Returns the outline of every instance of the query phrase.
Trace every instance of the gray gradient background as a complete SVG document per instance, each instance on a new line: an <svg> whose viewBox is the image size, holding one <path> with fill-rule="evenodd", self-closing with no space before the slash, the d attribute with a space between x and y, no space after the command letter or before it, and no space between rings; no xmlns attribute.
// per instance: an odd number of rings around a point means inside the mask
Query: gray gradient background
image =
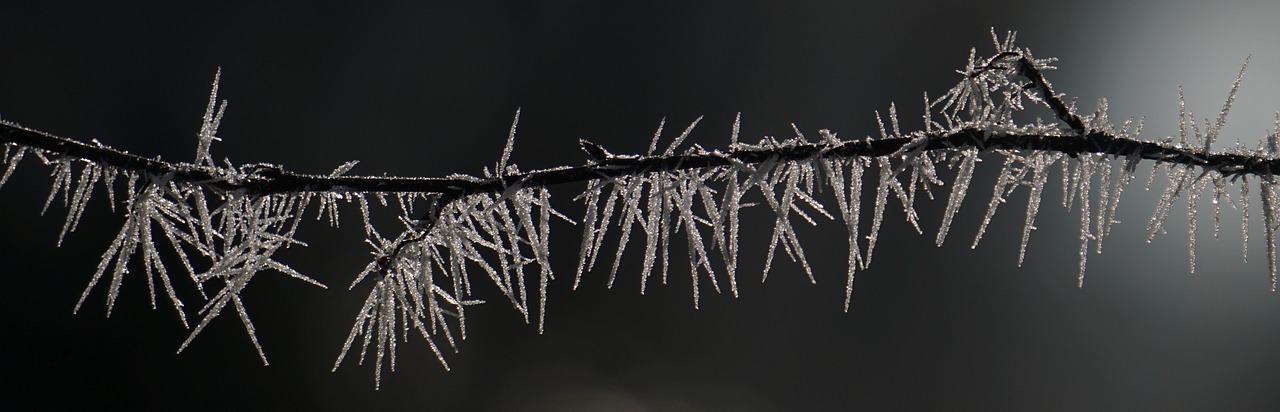
<svg viewBox="0 0 1280 412"><path fill-rule="evenodd" d="M338 230L314 223L299 234L312 248L284 251L281 259L333 286L326 291L274 275L261 276L244 294L272 366L262 367L234 315L219 319L181 356L173 353L186 334L169 308L151 311L141 277L127 279L113 317L106 320L101 289L77 317L70 311L120 221L99 194L80 228L60 250L53 247L63 210L39 218L48 172L29 163L0 193L5 234L0 237L0 408L261 409L610 410L1083 409L1280 410L1280 295L1270 292L1256 200L1249 263L1240 263L1239 213L1225 210L1223 240L1213 241L1208 219L1201 224L1199 273L1187 274L1185 222L1148 246L1143 229L1156 194L1140 191L1145 170L1122 203L1119 227L1091 259L1084 289L1075 288L1078 216L1063 212L1056 183L1047 198L1023 268L1014 266L1026 192L1015 194L976 251L967 247L987 202L995 169L981 168L946 247L932 246L942 200L920 205L928 236L918 236L891 210L871 269L859 275L852 311L843 314L844 232L838 222L801 231L819 282L810 286L797 266L784 261L762 286L757 280L770 229L768 216L748 223L743 243L742 298L704 294L700 311L692 308L686 271L640 297L634 254L610 291L600 270L569 292L580 231L561 225L553 252L559 277L552 287L547 332L540 336L500 302L470 311L469 336L445 373L420 340L401 346L399 366L374 393L372 368L348 362L336 373L328 372L370 283L342 290L369 259L352 208ZM1255 55L1224 138L1255 143L1271 125L1280 100L1279 6L1264 2L1095 1L994 4L906 2L878 5L771 5L767 2L599 4L536 4L521 1L469 6L398 3L379 6L257 5L246 7L152 4L118 7L0 3L0 116L40 129L168 159L190 159L212 73L223 67L222 96L231 101L214 154L240 163L273 161L298 171L325 172L350 159L363 160L355 173L434 176L477 172L497 159L515 107L524 108L514 160L527 169L581 162L575 139L589 138L619 152L642 151L661 117L678 129L699 115L707 116L691 139L707 148L724 146L734 114L742 111L744 138L789 134L792 121L809 133L826 127L849 139L875 133L873 111L898 101L907 129L917 128L921 91L937 96L952 85L971 45L990 55L987 28L1020 30L1020 44L1062 60L1050 81L1089 109L1098 97L1110 97L1113 118L1147 115L1149 138L1176 133L1176 84L1184 83L1190 108L1201 117L1214 117L1244 56ZM558 201L571 216L582 211L563 187Z"/></svg>

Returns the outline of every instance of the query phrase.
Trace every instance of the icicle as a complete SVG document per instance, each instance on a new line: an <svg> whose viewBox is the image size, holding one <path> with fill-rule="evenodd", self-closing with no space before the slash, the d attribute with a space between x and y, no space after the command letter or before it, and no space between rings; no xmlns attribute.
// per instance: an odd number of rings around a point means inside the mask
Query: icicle
<svg viewBox="0 0 1280 412"><path fill-rule="evenodd" d="M1063 197L1062 206L1069 211L1071 210L1072 193L1070 192L1072 184L1071 176L1070 161L1064 161L1061 163L1062 179L1062 193Z"/></svg>
<svg viewBox="0 0 1280 412"><path fill-rule="evenodd" d="M850 210L846 220L846 226L849 231L849 241L848 274L846 288L845 311L848 311L854 284L854 276L858 265L865 269L870 257L864 258L858 248L860 209L863 180L863 173L866 166L863 160L859 158L852 161L850 165L850 186L848 191Z"/></svg>
<svg viewBox="0 0 1280 412"><path fill-rule="evenodd" d="M989 202L987 212L971 245L971 249L975 249L982 238L998 207L998 205L1005 202L1002 195L1008 185L1016 183L1012 181L1011 171L1011 167L1014 160L1014 156L1006 156L1000 172L996 182L993 186L992 197Z"/></svg>
<svg viewBox="0 0 1280 412"><path fill-rule="evenodd" d="M663 285L667 284L670 265L670 241L671 235L674 230L671 218L673 206L672 192L675 178L664 173L659 173L658 177L656 190L652 194L658 196L659 201L657 210L654 212L659 214L659 221L658 230L661 235L660 239L661 245L659 249L662 264L661 269L661 281Z"/></svg>
<svg viewBox="0 0 1280 412"><path fill-rule="evenodd" d="M1240 208L1242 215L1241 227L1242 239L1242 257L1243 261L1247 262L1248 256L1249 211L1249 184L1248 175L1241 176L1240 191Z"/></svg>
<svg viewBox="0 0 1280 412"><path fill-rule="evenodd" d="M721 216L720 220L724 222L725 230L725 243L721 250L728 274L732 293L735 297L739 296L736 279L737 255L739 240L739 211L744 207L741 201L742 191L740 191L738 172L742 171L736 166L726 173L727 177L726 186L720 210Z"/></svg>
<svg viewBox="0 0 1280 412"><path fill-rule="evenodd" d="M593 251L595 245L597 217L599 206L601 191L603 184L598 185L593 184L582 194L586 208L582 220L583 224L583 236L580 248L580 253L579 262L572 289L576 290L581 280L582 275L592 257ZM607 220L602 223L602 229L607 228L608 224Z"/></svg>
<svg viewBox="0 0 1280 412"><path fill-rule="evenodd" d="M1212 181L1214 190L1214 195L1211 202L1214 210L1214 239L1219 239L1221 224L1221 205L1223 197L1227 197L1227 201L1230 202L1230 198L1226 191L1224 177L1220 174L1214 172Z"/></svg>
<svg viewBox="0 0 1280 412"><path fill-rule="evenodd" d="M1134 154L1127 156L1113 187L1111 198L1104 228L1102 235L1110 234L1112 225L1119 222L1115 218L1124 188L1135 176L1138 164L1141 159Z"/></svg>
<svg viewBox="0 0 1280 412"><path fill-rule="evenodd" d="M549 235L550 227L549 220L553 210L550 204L550 192L545 188L539 188L537 192L537 200L539 208L539 215L537 229L535 233L538 238L538 246L537 257L540 271L539 308L539 322L538 326L540 334L544 332L547 302L547 292L549 281L553 279L550 257L550 240Z"/></svg>
<svg viewBox="0 0 1280 412"><path fill-rule="evenodd" d="M896 182L895 178L891 173L891 167L886 159L881 158L877 158L880 173L878 186L873 208L873 216L872 225L868 237L869 240L865 257L865 264L869 265L872 260L874 250L883 219L884 211L890 186Z"/></svg>
<svg viewBox="0 0 1280 412"><path fill-rule="evenodd" d="M1195 182L1191 183L1189 190L1187 201L1188 235L1188 248L1190 273L1195 274L1195 256L1197 225L1197 212L1199 201L1205 185L1203 173Z"/></svg>
<svg viewBox="0 0 1280 412"><path fill-rule="evenodd" d="M898 117L896 111L896 103L891 102L889 110L889 115L892 127L893 135L895 137L901 137L902 135L900 130Z"/></svg>
<svg viewBox="0 0 1280 412"><path fill-rule="evenodd" d="M1188 179L1189 167L1172 167L1168 167L1169 183L1159 201L1147 227L1148 233L1147 242L1151 242L1155 236L1163 231L1163 225L1171 210L1173 202L1180 196L1182 190Z"/></svg>
<svg viewBox="0 0 1280 412"><path fill-rule="evenodd" d="M515 136L520 115L521 109L517 108L509 131L508 138L504 147L503 152L497 165L494 170L495 176L503 176L507 174L507 166L513 150Z"/></svg>
<svg viewBox="0 0 1280 412"><path fill-rule="evenodd" d="M1078 179L1080 207L1080 238L1081 244L1079 252L1080 258L1078 280L1078 287L1083 287L1088 251L1088 241L1094 237L1090 232L1090 203L1089 203L1091 191L1090 184L1092 179L1094 156L1086 154L1078 157L1079 163L1078 169L1080 172Z"/></svg>
<svg viewBox="0 0 1280 412"><path fill-rule="evenodd" d="M1246 58L1236 78L1233 83L1225 102L1216 121L1207 132L1204 143L1203 152L1208 153L1215 139L1225 124L1227 116L1233 104L1242 81L1243 75L1251 58L1251 54Z"/></svg>
<svg viewBox="0 0 1280 412"><path fill-rule="evenodd" d="M702 120L703 116L699 116L676 138L664 153L664 156L670 156L674 154L675 150L688 136L700 121ZM656 143L656 134L655 136L655 145Z"/></svg>
<svg viewBox="0 0 1280 412"><path fill-rule="evenodd" d="M81 172L80 178L72 195L66 219L57 240L57 245L61 246L63 240L66 234L75 230L79 223L81 217L92 194L94 185L101 177L100 167L94 164L89 164L84 167Z"/></svg>
<svg viewBox="0 0 1280 412"><path fill-rule="evenodd" d="M1044 189L1049 173L1047 169L1056 161L1056 157L1045 154L1039 154L1032 158L1032 185L1028 200L1027 211L1020 246L1018 261L1019 268L1023 264L1031 231L1036 229L1034 225L1035 218L1038 213Z"/></svg>
<svg viewBox="0 0 1280 412"><path fill-rule="evenodd" d="M655 132L647 151L646 150L646 155L653 155L657 147L658 142L661 136L662 131L665 124L665 116L660 120L660 124Z"/></svg>
<svg viewBox="0 0 1280 412"><path fill-rule="evenodd" d="M1063 162L1064 168L1064 179L1070 179L1064 181L1065 196L1063 205L1069 213L1073 208L1074 202L1078 197L1079 186L1081 182L1082 164L1077 155L1076 166L1068 176L1066 168L1069 162Z"/></svg>
<svg viewBox="0 0 1280 412"><path fill-rule="evenodd" d="M683 224L686 234L686 240L688 244L688 256L691 272L691 279L695 296L693 301L696 309L698 306L698 278L699 268L704 269L716 292L720 291L714 272L711 266L702 236L696 225L697 221L693 213L693 205L695 197L698 193L697 189L705 184L702 177L694 175L695 176L685 176L685 181L680 183L678 188L679 192L675 206L679 216L677 226Z"/></svg>
<svg viewBox="0 0 1280 412"><path fill-rule="evenodd" d="M977 157L977 152L974 148L963 152L962 156L964 157L951 191L941 225L936 238L936 245L941 247L948 232L955 214L963 201L968 189L973 173Z"/></svg>
<svg viewBox="0 0 1280 412"><path fill-rule="evenodd" d="M741 120L741 112L739 112L735 115L735 119L732 128L731 138L729 147L731 150L737 148L738 144L738 137L740 132Z"/></svg>
<svg viewBox="0 0 1280 412"><path fill-rule="evenodd" d="M932 125L933 123L931 110L932 106L928 97L927 91L923 93L924 111L922 117L923 122L924 126L924 130L925 134L933 134Z"/></svg>
<svg viewBox="0 0 1280 412"><path fill-rule="evenodd" d="M16 152L7 159L3 159L9 164L4 173L0 178L0 188L6 183L18 164L23 158L25 154L29 149L27 146L18 146Z"/></svg>
<svg viewBox="0 0 1280 412"><path fill-rule="evenodd" d="M1110 162L1104 155L1100 155L1097 161L1097 172L1099 175L1098 181L1099 185L1098 187L1099 201L1097 209L1097 213L1094 222L1094 228L1093 232L1095 245L1095 254L1102 254L1102 242L1107 224L1108 213L1111 193L1108 189L1108 183L1111 183L1111 171L1112 167Z"/></svg>
<svg viewBox="0 0 1280 412"><path fill-rule="evenodd" d="M662 238L666 237L666 228L662 227L660 218L662 205L661 188L655 177L654 179L645 179L650 187L645 216L645 223L642 227L646 234L646 242L644 256L644 261L641 274L641 294L644 293L648 278L657 260L657 247ZM637 199L637 208L639 200Z"/></svg>
<svg viewBox="0 0 1280 412"><path fill-rule="evenodd" d="M63 202L65 207L69 201L71 181L73 180L72 175L71 159L59 159L54 162L54 170L50 173L54 178L50 192L45 202L40 214L44 215L54 200L58 197L59 193L63 194Z"/></svg>
<svg viewBox="0 0 1280 412"><path fill-rule="evenodd" d="M219 126L228 102L224 100L220 106L217 105L217 95L219 86L221 71L220 66L215 73L215 78L212 85L205 114L204 113L201 129L198 135L196 158L196 164L203 166L215 166L210 151L212 142L221 140L215 135Z"/></svg>
<svg viewBox="0 0 1280 412"><path fill-rule="evenodd" d="M1277 241L1276 237L1277 227L1277 223L1280 222L1280 217L1276 216L1280 213L1276 208L1278 206L1276 201L1275 184L1264 181L1260 181L1262 206L1267 247L1268 262L1268 266L1271 277L1271 291L1275 292L1277 288Z"/></svg>
<svg viewBox="0 0 1280 412"><path fill-rule="evenodd" d="M1188 113L1186 109L1185 100L1182 86L1180 83L1177 87L1179 114L1179 133L1180 139L1177 147L1185 148L1188 145L1187 122L1190 121L1194 124L1194 120L1193 118L1189 120Z"/></svg>
<svg viewBox="0 0 1280 412"><path fill-rule="evenodd" d="M645 178L636 177L627 179L621 187L621 196L620 200L624 209L623 214L619 222L622 230L607 283L607 287L611 288L621 261L621 257L628 243L632 229L636 225L640 225L643 231L649 232L649 227L656 226L656 222L651 225L647 222L645 215L639 203L642 198ZM642 289L643 294L643 286L653 262L648 252L648 244L657 240L653 236L649 236L646 245L645 264L641 269Z"/></svg>
<svg viewBox="0 0 1280 412"><path fill-rule="evenodd" d="M766 194L766 199L776 214L774 229L762 275L762 282L767 278L777 246L781 244L793 260L798 260L809 277L811 283L816 283L809 265L795 233L789 215L798 190L797 183L799 182L800 166L794 165L778 172L779 177L785 175L786 181L781 198L776 200L769 193L773 192L772 188L775 184L766 185L762 180L759 184L762 192Z"/></svg>

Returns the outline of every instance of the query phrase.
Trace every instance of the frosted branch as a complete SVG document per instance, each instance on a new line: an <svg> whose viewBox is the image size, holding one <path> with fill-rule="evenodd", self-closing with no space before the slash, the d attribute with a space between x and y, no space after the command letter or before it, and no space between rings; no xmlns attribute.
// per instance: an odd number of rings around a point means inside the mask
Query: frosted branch
<svg viewBox="0 0 1280 412"><path fill-rule="evenodd" d="M548 285L552 280L550 237L553 217L582 227L575 286L604 257L613 256L608 283L611 288L633 236L644 237L639 279L642 294L653 276L667 283L673 249L685 245L694 306L708 287L738 293L740 210L766 205L774 223L761 277L765 279L779 254L798 264L813 283L817 279L794 226L798 221L814 225L839 217L849 234L845 310L853 296L855 272L869 268L888 204L896 201L915 230L924 233L915 205L919 197L933 198L933 188L951 185L934 243L941 247L971 187L982 156L999 156L1000 169L972 246L976 248L997 211L1021 187L1029 190L1017 263L1022 265L1051 171L1061 167L1065 208L1079 212L1078 284L1083 285L1088 253L1102 253L1102 239L1110 233L1122 195L1143 161L1154 164L1148 187L1161 169L1168 183L1148 222L1148 240L1163 233L1177 202L1186 195L1189 263L1194 272L1198 205L1206 190L1213 190L1215 237L1219 231L1220 199L1244 211L1240 230L1247 243L1250 193L1261 199L1272 290L1276 290L1280 192L1274 172L1280 169L1280 121L1257 149L1213 150L1244 76L1242 67L1215 122L1197 123L1180 96L1179 139L1141 140L1142 120L1111 124L1105 99L1092 114L1081 114L1055 91L1045 75L1056 59L1040 59L1014 44L1013 32L1001 39L992 32L996 55L984 59L972 50L957 85L932 102L926 95L922 131L903 133L895 105L889 105L887 120L877 112L878 136L844 141L828 130L819 130L816 143L793 125L795 136L784 140L766 137L753 144L740 141L740 117L735 119L727 150L708 150L695 143L681 151L701 118L692 122L660 152L664 119L643 155L614 154L601 145L580 139L585 164L522 172L512 161L519 110L497 162L479 176L455 175L442 178L347 176L356 163L349 162L326 174L301 174L272 164L216 165L210 152L227 103L217 104L217 78L201 123L194 162L171 162L65 138L0 120L4 185L23 157L34 157L54 171L46 209L61 197L68 212L59 239L75 229L95 187L102 184L114 209L117 177L124 176L124 226L107 248L76 309L108 277L108 314L133 258L139 251L154 307L156 278L186 327L184 300L178 298L156 242L163 237L205 300L201 320L180 347L184 349L224 308L234 307L264 363L267 359L239 294L257 274L268 271L324 286L271 257L281 248L306 245L293 237L309 204L319 204L316 218L337 226L340 203L356 203L373 257L351 284L352 289L368 278L374 283L334 364L336 370L361 336L360 362L375 342L375 371L379 383L384 362L394 371L397 342L419 334L446 368L441 341L454 350L466 334L466 308L483 302L474 298L479 282L493 286L524 320L545 330ZM587 188L575 197L586 209L574 219L551 207L552 186L584 182ZM385 237L370 222L370 201L399 208L397 235ZM1060 124L1016 124L1013 113L1046 109ZM863 228L863 189L873 190L870 229ZM1226 186L1239 184L1239 201L1233 201ZM616 245L605 245L609 230L618 230ZM204 291L208 283L222 287L209 298ZM953 179L944 179L943 169L956 171ZM822 202L833 194L836 208Z"/></svg>

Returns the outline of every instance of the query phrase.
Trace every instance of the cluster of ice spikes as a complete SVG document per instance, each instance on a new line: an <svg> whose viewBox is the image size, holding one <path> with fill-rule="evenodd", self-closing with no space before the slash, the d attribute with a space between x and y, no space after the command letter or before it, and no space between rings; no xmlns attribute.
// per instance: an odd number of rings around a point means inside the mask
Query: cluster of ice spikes
<svg viewBox="0 0 1280 412"><path fill-rule="evenodd" d="M101 182L114 209L118 178L124 176L125 224L108 247L77 308L108 273L108 315L138 250L154 304L156 278L186 327L186 313L157 245L163 237L204 300L201 319L179 351L228 305L234 305L265 364L266 360L239 294L257 274L269 270L323 286L271 257L277 249L303 244L293 236L308 206L317 204L317 218L338 225L338 203L357 204L374 257L350 286L371 278L375 281L335 364L335 371L359 337L361 363L374 343L377 383L385 360L394 371L397 343L418 333L447 368L438 340L442 338L456 351L456 340L465 338L465 308L477 304L475 283L489 283L529 322L536 316L540 332L544 327L548 283L554 279L549 248L552 216L577 225L583 232L574 286L604 258L611 261L608 282L612 286L627 248L643 243L639 281L642 294L652 276L669 276L673 238L686 247L695 308L705 287L737 293L741 210L766 207L775 216L762 276L766 278L776 257L783 254L815 278L794 224L840 219L848 233L846 311L857 273L870 265L888 204L895 201L918 233L926 224L913 207L920 194L933 198L933 188L951 187L935 243L942 245L970 187L980 157L995 157L1001 165L981 225L971 244L976 247L1001 204L1020 187L1029 191L1018 261L1021 265L1052 171L1060 168L1064 207L1079 211L1079 279L1082 285L1089 252L1101 253L1102 240L1111 230L1122 194L1145 159L1153 165L1148 185L1162 172L1169 181L1148 224L1149 238L1163 232L1176 202L1186 197L1192 272L1194 268L1198 202L1212 189L1216 233L1222 200L1243 211L1242 233L1247 243L1250 184L1259 185L1273 290L1276 286L1276 232L1280 225L1280 120L1259 148L1212 152L1244 73L1242 68L1215 123L1198 123L1181 103L1180 137L1157 142L1138 139L1143 122L1110 123L1105 99L1093 113L1081 116L1043 77L1055 59L1039 59L1015 44L1012 32L1002 41L992 32L995 55L979 58L973 50L956 86L937 99L924 98L923 130L903 134L893 104L875 137L844 141L825 129L812 141L796 127L794 138L739 142L737 119L726 151L683 145L699 121L694 121L660 151L664 121L644 155L618 155L592 142L580 141L587 164L524 172L509 162L515 140L515 122L500 160L480 176L429 178L346 176L354 161L326 175L298 174L270 164L215 164L209 151L226 104L217 105L217 80L204 117L194 163L164 162L0 122L5 182L25 155L52 167L53 185L45 207L61 197L68 212L62 235L74 230L95 187ZM552 208L550 185L586 181L586 189L575 197L586 209L576 221ZM400 234L386 238L369 223L370 200L399 206ZM1017 124L1013 113L1046 108L1056 121ZM209 298L204 288L211 283L222 287ZM863 222L865 204L870 206L870 223Z"/></svg>

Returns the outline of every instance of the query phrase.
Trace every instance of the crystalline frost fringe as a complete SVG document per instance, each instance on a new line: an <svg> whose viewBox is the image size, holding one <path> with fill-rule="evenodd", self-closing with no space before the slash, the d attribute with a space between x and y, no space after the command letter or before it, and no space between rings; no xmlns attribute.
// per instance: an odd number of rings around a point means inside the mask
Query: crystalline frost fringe
<svg viewBox="0 0 1280 412"><path fill-rule="evenodd" d="M696 119L659 154L664 118L644 155L615 155L594 142L579 141L589 157L587 165L523 172L511 161L519 110L499 160L481 176L455 175L441 179L346 176L356 163L350 161L326 175L303 175L270 164L217 165L209 152L227 103L217 101L219 70L213 84L192 163L166 162L54 136L0 120L4 186L24 156L33 155L52 168L53 181L45 209L61 196L68 211L58 241L75 230L96 186L104 186L114 210L117 177L124 176L124 224L104 253L76 308L77 312L102 279L108 276L107 313L112 309L138 249L154 308L156 278L186 327L186 305L179 298L156 243L156 227L205 300L200 321L179 348L183 351L227 305L234 307L263 363L267 360L240 294L259 273L272 271L323 287L319 282L272 258L276 250L304 244L293 237L307 206L317 203L316 219L338 226L338 201L356 202L373 259L350 286L372 277L373 285L334 364L336 371L360 336L360 363L374 343L376 385L380 386L383 364L396 368L397 343L416 331L447 370L439 338L457 351L457 340L466 338L466 307L479 304L471 275L476 269L528 323L536 315L539 331L545 328L548 284L552 281L550 238L552 216L582 226L575 289L604 253L614 254L607 284L612 287L635 228L645 233L639 280L642 294L655 269L666 284L671 258L672 236L683 231L695 308L705 281L719 293L721 270L736 297L741 210L763 204L773 213L774 223L761 278L766 279L778 252L798 263L812 282L818 281L793 226L797 218L811 224L834 217L821 202L832 195L848 235L845 311L850 307L856 272L869 267L891 197L901 204L906 221L922 233L915 205L918 195L933 197L932 187L946 185L937 172L938 164L956 170L935 242L942 246L984 155L1004 158L972 247L977 246L999 207L1021 186L1029 189L1017 262L1022 265L1053 165L1062 164L1064 206L1080 213L1078 281L1082 284L1091 241L1096 254L1114 222L1121 197L1143 159L1155 161L1148 187L1162 169L1168 182L1147 225L1148 240L1163 232L1176 201L1187 193L1189 265L1194 273L1198 204L1208 184L1213 184L1214 234L1218 234L1221 200L1242 211L1242 257L1247 257L1250 183L1258 182L1273 292L1277 282L1277 233L1280 229L1280 191L1273 171L1280 167L1280 120L1259 149L1212 152L1244 76L1242 67L1215 122L1200 125L1186 108L1179 88L1179 138L1153 142L1138 139L1143 123L1110 124L1105 99L1090 116L1080 116L1042 76L1056 59L1038 59L1014 44L1013 32L1002 40L992 32L997 55L983 59L972 49L959 84L937 99L925 98L924 131L902 134L895 105L889 105L888 127L877 111L879 137L845 141L822 129L819 143L810 142L796 125L791 139L765 138L754 144L739 141L741 116L734 119L728 152L692 147L680 150L701 118ZM588 181L580 196L586 210L577 223L552 208L550 184ZM369 195L386 207L392 193L399 208L400 235L384 238L370 222ZM1048 109L1062 124L1015 124L1012 114L1032 107ZM861 232L864 178L875 178L869 231ZM1237 203L1226 190L1227 182L1241 185ZM610 230L618 229L616 248L605 248ZM208 285L222 285L211 297L204 293ZM1113 172L1111 160L1122 158L1123 164ZM746 200L756 190L763 203Z"/></svg>

